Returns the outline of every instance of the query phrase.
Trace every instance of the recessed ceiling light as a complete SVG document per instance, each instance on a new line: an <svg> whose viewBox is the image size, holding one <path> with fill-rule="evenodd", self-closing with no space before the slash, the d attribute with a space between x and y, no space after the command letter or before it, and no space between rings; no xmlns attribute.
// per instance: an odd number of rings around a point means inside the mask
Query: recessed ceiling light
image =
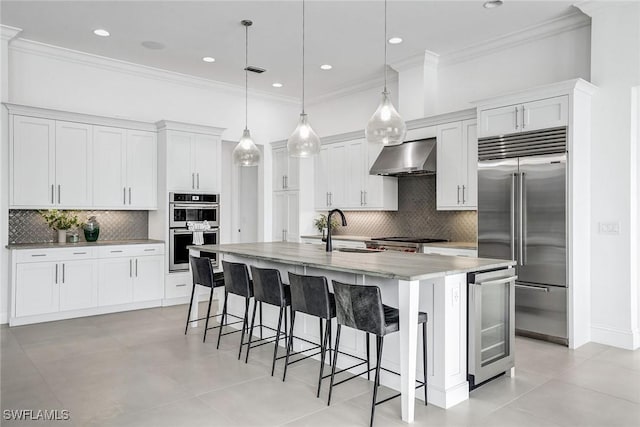
<svg viewBox="0 0 640 427"><path fill-rule="evenodd" d="M332 65L328 64L324 64L319 67L323 70L331 70L333 68Z"/></svg>
<svg viewBox="0 0 640 427"><path fill-rule="evenodd" d="M211 63L215 62L215 58L207 56L208 57L204 57L201 59L205 62Z"/></svg>
<svg viewBox="0 0 640 427"><path fill-rule="evenodd" d="M271 85L276 88L280 88L284 86L282 85L284 84L276 82Z"/></svg>
<svg viewBox="0 0 640 427"><path fill-rule="evenodd" d="M388 40L388 42L391 44L398 44L403 42L403 39L400 37L393 37Z"/></svg>
<svg viewBox="0 0 640 427"><path fill-rule="evenodd" d="M98 36L105 37L111 36L110 35L110 34L107 30L103 29L96 29L95 31L94 29L94 34Z"/></svg>
<svg viewBox="0 0 640 427"><path fill-rule="evenodd" d="M148 49L155 50L161 50L165 48L165 45L159 42L153 41L144 41L140 44L144 47Z"/></svg>
<svg viewBox="0 0 640 427"><path fill-rule="evenodd" d="M491 1L486 1L483 5L483 7L489 9L498 7L502 5L504 1L500 0L489 0Z"/></svg>

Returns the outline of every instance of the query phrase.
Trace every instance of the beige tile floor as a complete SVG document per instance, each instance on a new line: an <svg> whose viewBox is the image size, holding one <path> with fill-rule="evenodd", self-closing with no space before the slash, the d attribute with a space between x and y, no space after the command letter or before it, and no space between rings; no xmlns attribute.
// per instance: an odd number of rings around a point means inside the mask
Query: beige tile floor
<svg viewBox="0 0 640 427"><path fill-rule="evenodd" d="M292 366L285 383L281 381L282 368L277 368L275 378L269 375L272 346L264 346L252 351L249 364L236 360L238 335L225 336L220 351L215 348L215 334L203 345L201 327L183 334L186 306L175 306L10 328L0 327L1 341L0 402L4 409L65 409L70 411L71 420L48 423L42 421L22 422L0 420L0 425L124 426L332 426L367 426L371 387L367 380L357 379L335 389L331 407L326 406L326 385L320 399L314 397L318 362L308 360ZM500 378L472 392L469 400L445 411L432 405L416 404L416 426L640 426L640 351L632 352L591 343L575 351L559 346L521 338L516 338L516 376ZM397 399L377 407L376 426L401 426L400 407Z"/></svg>

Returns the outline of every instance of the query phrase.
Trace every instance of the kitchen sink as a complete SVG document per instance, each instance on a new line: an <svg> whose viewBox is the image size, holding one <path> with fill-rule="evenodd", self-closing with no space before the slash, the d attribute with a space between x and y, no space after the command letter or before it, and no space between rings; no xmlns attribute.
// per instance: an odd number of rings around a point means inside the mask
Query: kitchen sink
<svg viewBox="0 0 640 427"><path fill-rule="evenodd" d="M382 252L382 250L375 249L357 248L351 248L345 247L343 248L337 248L336 250L340 252L361 253L375 253Z"/></svg>

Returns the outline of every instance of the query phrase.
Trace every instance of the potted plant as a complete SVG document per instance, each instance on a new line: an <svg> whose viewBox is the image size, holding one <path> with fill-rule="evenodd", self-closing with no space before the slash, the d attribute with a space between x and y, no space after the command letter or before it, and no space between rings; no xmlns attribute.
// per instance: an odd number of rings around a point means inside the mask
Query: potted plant
<svg viewBox="0 0 640 427"><path fill-rule="evenodd" d="M326 239L328 223L327 225L327 215L322 214L314 220L314 225L318 231L322 234L322 240ZM335 218L331 218L331 228L334 229L339 226L339 221Z"/></svg>
<svg viewBox="0 0 640 427"><path fill-rule="evenodd" d="M81 225L77 215L74 211L63 211L55 209L51 209L39 212L49 227L58 231L58 243L66 243L66 234L67 230Z"/></svg>

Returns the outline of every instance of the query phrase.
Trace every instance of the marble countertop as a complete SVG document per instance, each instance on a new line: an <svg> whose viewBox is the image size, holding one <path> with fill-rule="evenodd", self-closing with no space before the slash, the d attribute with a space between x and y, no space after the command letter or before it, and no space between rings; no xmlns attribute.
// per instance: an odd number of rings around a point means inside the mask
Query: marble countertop
<svg viewBox="0 0 640 427"><path fill-rule="evenodd" d="M15 243L6 245L6 248L14 250L27 249L47 249L64 248L83 247L104 246L123 245L146 244L164 244L165 242L161 240L149 239L137 239L135 240L115 240L111 241L105 240L99 240L95 242L88 242L84 241L75 243L62 243L52 242L30 243Z"/></svg>
<svg viewBox="0 0 640 427"><path fill-rule="evenodd" d="M327 253L321 245L283 242L258 242L255 243L191 246L187 248L205 252L212 252L242 256L294 265L306 266L329 270L368 275L404 280L420 280L434 278L449 275L512 266L515 262L507 260L435 255L389 251L364 253L345 252L335 251Z"/></svg>
<svg viewBox="0 0 640 427"><path fill-rule="evenodd" d="M440 242L424 244L425 246L432 247L438 247L456 249L468 249L473 250L477 249L477 242L458 242L454 241L452 242ZM373 240L373 238L369 236L347 235L332 235L332 240L358 241L363 242ZM320 235L303 235L305 236L300 236L301 238L314 239L320 239L323 237Z"/></svg>

